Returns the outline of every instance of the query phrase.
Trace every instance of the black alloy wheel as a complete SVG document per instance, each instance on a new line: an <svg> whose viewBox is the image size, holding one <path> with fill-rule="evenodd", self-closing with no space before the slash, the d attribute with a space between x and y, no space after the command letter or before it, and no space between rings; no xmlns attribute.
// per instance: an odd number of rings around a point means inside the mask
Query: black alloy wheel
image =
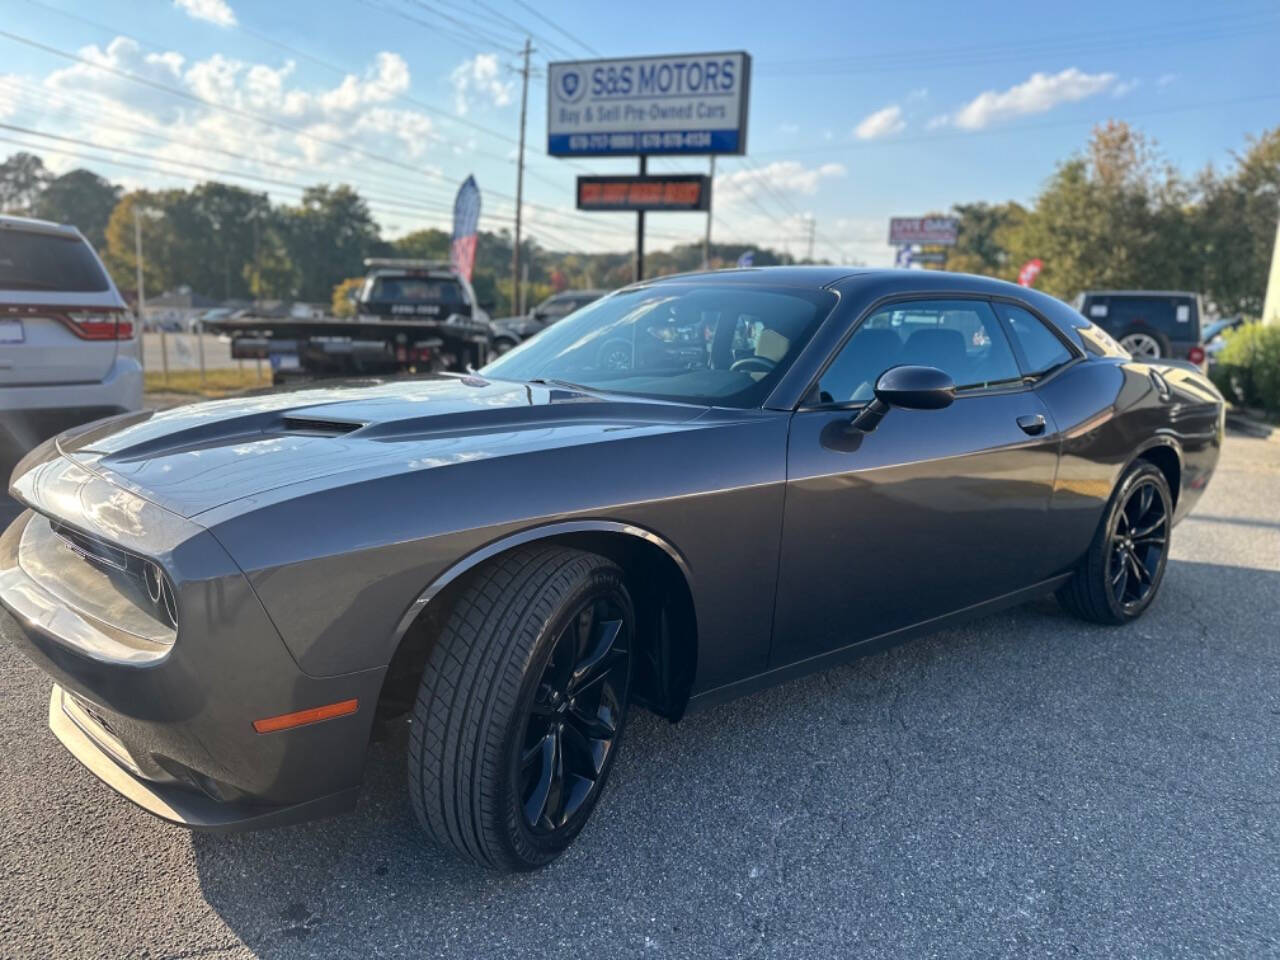
<svg viewBox="0 0 1280 960"><path fill-rule="evenodd" d="M1168 544L1169 524L1168 509L1154 479L1148 477L1131 487L1124 503L1116 515L1107 567L1108 582L1116 604L1127 612L1144 604L1158 582L1163 569Z"/></svg>
<svg viewBox="0 0 1280 960"><path fill-rule="evenodd" d="M1125 471L1112 495L1089 549L1076 566L1070 579L1058 589L1057 596L1064 608L1075 616L1097 623L1116 625L1127 623L1141 615L1153 601L1161 584L1167 563L1172 529L1173 500L1165 474L1150 461L1138 460Z"/></svg>
<svg viewBox="0 0 1280 960"><path fill-rule="evenodd" d="M518 761L519 794L525 826L536 835L548 835L563 828L594 799L602 783L602 775L614 749L628 701L631 669L629 618L622 597L607 595L589 599L569 620L557 638L539 682L525 724Z"/></svg>
<svg viewBox="0 0 1280 960"><path fill-rule="evenodd" d="M435 842L476 863L503 870L532 870L551 862L568 847L589 820L618 754L631 690L636 617L622 568L608 558L553 543L515 548L478 567L454 599L437 640L430 649L411 716L408 767L411 802L422 826Z"/></svg>

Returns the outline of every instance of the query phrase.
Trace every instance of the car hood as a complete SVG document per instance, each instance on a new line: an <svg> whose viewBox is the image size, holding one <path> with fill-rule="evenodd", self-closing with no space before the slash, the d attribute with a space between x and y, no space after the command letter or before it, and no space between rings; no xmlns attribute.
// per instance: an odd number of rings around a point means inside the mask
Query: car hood
<svg viewBox="0 0 1280 960"><path fill-rule="evenodd" d="M469 376L350 387L331 387L199 403L158 412L127 415L62 435L56 442L59 453L100 477L186 518L235 501L326 477L343 483L396 471L436 469L457 463L680 428L705 412L703 407L614 396Z"/></svg>

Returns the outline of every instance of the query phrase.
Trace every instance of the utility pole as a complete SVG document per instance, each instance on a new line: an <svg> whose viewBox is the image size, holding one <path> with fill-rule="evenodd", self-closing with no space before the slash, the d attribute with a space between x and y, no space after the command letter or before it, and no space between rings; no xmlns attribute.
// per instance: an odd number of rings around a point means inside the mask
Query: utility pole
<svg viewBox="0 0 1280 960"><path fill-rule="evenodd" d="M710 258L712 223L712 209L711 205L714 201L715 154L710 159L709 187L711 194L708 204L703 249L703 270L710 270Z"/></svg>
<svg viewBox="0 0 1280 960"><path fill-rule="evenodd" d="M521 316L524 312L524 308L520 280L521 276L520 261L523 182L526 122L530 56L532 51L530 38L526 37L523 52L523 64L520 72L522 76L522 90L517 168L517 180L514 241L512 271L512 284L513 312Z"/></svg>
<svg viewBox="0 0 1280 960"><path fill-rule="evenodd" d="M813 263L814 253L814 245L816 222L816 218L811 214L808 218L808 224L809 228L808 237L808 244L807 263Z"/></svg>

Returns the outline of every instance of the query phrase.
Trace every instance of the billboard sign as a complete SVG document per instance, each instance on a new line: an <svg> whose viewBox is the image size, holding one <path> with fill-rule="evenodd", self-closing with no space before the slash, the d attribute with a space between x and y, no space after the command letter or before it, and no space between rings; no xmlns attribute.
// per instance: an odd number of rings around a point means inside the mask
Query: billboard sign
<svg viewBox="0 0 1280 960"><path fill-rule="evenodd" d="M934 245L951 246L956 244L959 222L957 218L948 217L901 218L895 217L890 220L889 243L894 246L915 245Z"/></svg>
<svg viewBox="0 0 1280 960"><path fill-rule="evenodd" d="M549 63L548 68L548 154L559 157L676 154L744 154L746 150L747 115L751 57L740 51L667 56Z"/></svg>
<svg viewBox="0 0 1280 960"><path fill-rule="evenodd" d="M705 211L710 207L711 184L708 175L688 175L640 176L578 176L577 181L577 206L579 210L596 211Z"/></svg>

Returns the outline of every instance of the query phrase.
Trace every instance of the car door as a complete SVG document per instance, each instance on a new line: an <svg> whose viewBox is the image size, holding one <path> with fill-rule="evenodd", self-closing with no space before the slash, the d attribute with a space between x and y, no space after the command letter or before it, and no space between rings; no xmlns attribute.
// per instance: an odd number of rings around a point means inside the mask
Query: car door
<svg viewBox="0 0 1280 960"><path fill-rule="evenodd" d="M988 301L973 299L919 299L893 302L866 317L817 381L810 404L794 413L790 434L772 665L777 666L910 626L1010 593L1051 575L1050 562L1038 551L1057 464L1058 438L1045 406L1025 381L1004 330ZM958 386L955 402L941 410L892 409L871 432L850 430L850 419L871 398L878 374L901 363L935 366L950 374Z"/></svg>

